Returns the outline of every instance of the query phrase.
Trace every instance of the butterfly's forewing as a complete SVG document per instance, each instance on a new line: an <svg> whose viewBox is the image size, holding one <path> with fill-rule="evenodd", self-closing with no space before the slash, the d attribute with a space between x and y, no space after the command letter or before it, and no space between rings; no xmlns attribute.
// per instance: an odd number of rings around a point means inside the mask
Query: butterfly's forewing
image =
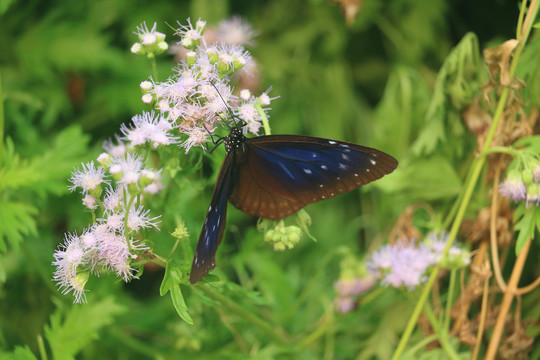
<svg viewBox="0 0 540 360"><path fill-rule="evenodd" d="M233 162L234 158L233 154L228 153L221 167L212 198L202 230L198 241L190 274L190 282L194 284L207 274L209 271L215 267L215 256L218 246L222 239L226 221L227 207L227 203L231 189L232 184L234 180L232 174L234 166Z"/></svg>
<svg viewBox="0 0 540 360"><path fill-rule="evenodd" d="M341 193L349 191L375 180L393 171L397 166L397 161L389 155L375 149L349 143L314 137L287 135L273 135L248 139L246 151L243 161L238 166L238 176L231 195L230 200L237 208L252 215L274 219L281 219L294 213L308 204L333 197Z"/></svg>

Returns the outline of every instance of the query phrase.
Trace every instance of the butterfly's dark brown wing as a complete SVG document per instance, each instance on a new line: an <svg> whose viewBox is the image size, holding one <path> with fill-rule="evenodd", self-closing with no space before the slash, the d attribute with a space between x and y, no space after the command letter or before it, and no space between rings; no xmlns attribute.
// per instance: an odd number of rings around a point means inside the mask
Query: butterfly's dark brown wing
<svg viewBox="0 0 540 360"><path fill-rule="evenodd" d="M234 206L243 211L252 215L273 219L280 219L293 214L308 204L320 201L354 189L378 179L394 170L397 166L397 161L392 156L375 149L354 144L321 138L290 135L271 135L248 139L246 152L243 160L238 166L238 175L230 199Z"/></svg>
<svg viewBox="0 0 540 360"><path fill-rule="evenodd" d="M203 226L197 245L191 269L190 278L190 282L194 284L207 274L209 271L215 267L215 255L218 247L222 239L226 221L227 207L227 202L231 189L232 182L234 181L232 174L234 165L232 153L227 155L220 170L212 198Z"/></svg>

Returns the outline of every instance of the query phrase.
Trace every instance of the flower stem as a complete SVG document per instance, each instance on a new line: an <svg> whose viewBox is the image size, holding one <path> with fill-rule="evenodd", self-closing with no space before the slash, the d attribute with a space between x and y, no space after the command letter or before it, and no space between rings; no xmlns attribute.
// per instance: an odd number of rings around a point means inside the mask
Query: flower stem
<svg viewBox="0 0 540 360"><path fill-rule="evenodd" d="M454 292L456 280L456 276L457 270L453 269L450 273L450 279L448 289L448 294L446 303L444 323L444 331L448 333L450 326L451 310L453 303Z"/></svg>
<svg viewBox="0 0 540 360"><path fill-rule="evenodd" d="M435 331L437 335L437 339L440 343L443 349L448 357L453 360L461 360L455 349L451 345L448 340L448 333L443 329L441 327L438 320L430 307L426 305L424 308L424 311L431 325Z"/></svg>
<svg viewBox="0 0 540 360"><path fill-rule="evenodd" d="M264 111L261 106L258 102L254 105L262 119L263 127L264 125L265 135L270 135L271 133L271 131L269 125L268 119L265 112Z"/></svg>
<svg viewBox="0 0 540 360"><path fill-rule="evenodd" d="M492 335L487 350L485 359L488 360L496 358L495 357L504 328L507 315L517 291L519 281L529 250L531 243L531 238L529 238L519 253L515 263L505 292L503 298Z"/></svg>

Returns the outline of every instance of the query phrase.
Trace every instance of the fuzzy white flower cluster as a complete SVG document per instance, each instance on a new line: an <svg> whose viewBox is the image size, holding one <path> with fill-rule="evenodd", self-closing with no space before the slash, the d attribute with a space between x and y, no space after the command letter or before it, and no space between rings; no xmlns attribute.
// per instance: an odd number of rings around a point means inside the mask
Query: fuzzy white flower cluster
<svg viewBox="0 0 540 360"><path fill-rule="evenodd" d="M84 197L82 202L92 213L94 221L80 235L68 233L55 252L53 265L57 266L52 278L64 294L73 293L76 302L85 302L85 286L90 274L98 275L105 270L111 272L126 282L135 277L136 270L131 264L138 254L150 248L136 238L142 228L158 228L158 217L151 217L148 210L141 205L144 196L157 193L163 188L160 175L161 171L146 169L140 156L130 151L119 138L119 145L113 145L111 141L105 144L106 151L97 158L98 166L93 161L74 171L70 180L72 192L78 189Z"/></svg>
<svg viewBox="0 0 540 360"><path fill-rule="evenodd" d="M179 143L188 151L194 146L201 146L209 140L218 126L225 126L242 121L246 123L246 130L257 135L262 125L262 118L267 116L271 99L266 92L256 97L247 89L239 91L240 96L236 96L231 81L231 76L238 73L247 72L252 67L253 61L251 55L243 46L236 43L217 42L207 46L203 36L207 23L199 19L193 26L188 19L188 24L179 28L176 33L181 37L179 44L187 53L168 80L163 82L145 81L140 84L143 102L152 105L160 115L156 116L147 114L134 118L132 127L123 126L122 131L126 137L137 144L149 142L155 146ZM188 137L180 142L177 136L169 135L173 130ZM157 140L152 140L148 134L154 132Z"/></svg>

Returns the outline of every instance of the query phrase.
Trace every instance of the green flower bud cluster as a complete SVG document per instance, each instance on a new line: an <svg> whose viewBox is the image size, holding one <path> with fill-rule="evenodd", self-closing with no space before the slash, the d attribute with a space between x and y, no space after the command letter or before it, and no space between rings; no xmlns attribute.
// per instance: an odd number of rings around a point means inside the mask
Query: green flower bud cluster
<svg viewBox="0 0 540 360"><path fill-rule="evenodd" d="M275 251L283 251L286 249L291 249L300 241L302 230L297 226L285 226L284 220L274 221L260 218L258 224L258 230L264 232L264 241L273 244Z"/></svg>

